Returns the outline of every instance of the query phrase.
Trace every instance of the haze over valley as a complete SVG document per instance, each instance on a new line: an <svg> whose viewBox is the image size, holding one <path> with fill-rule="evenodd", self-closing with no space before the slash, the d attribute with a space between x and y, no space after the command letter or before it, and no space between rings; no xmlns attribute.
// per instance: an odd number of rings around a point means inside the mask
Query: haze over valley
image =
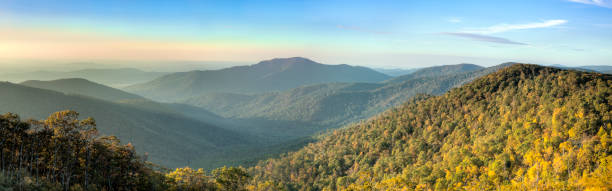
<svg viewBox="0 0 612 191"><path fill-rule="evenodd" d="M53 2L0 0L0 190L75 190L269 191L470 190L612 190L612 36L609 31L612 17L612 2L607 0L483 1L386 1L376 2L354 1L106 1L94 2L72 1Z"/></svg>

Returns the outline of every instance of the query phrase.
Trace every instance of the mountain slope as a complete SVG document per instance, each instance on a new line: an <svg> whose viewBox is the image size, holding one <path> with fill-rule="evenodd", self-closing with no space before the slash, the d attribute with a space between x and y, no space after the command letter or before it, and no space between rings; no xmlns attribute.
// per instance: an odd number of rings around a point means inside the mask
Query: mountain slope
<svg viewBox="0 0 612 191"><path fill-rule="evenodd" d="M478 66L461 64L420 69L424 72L417 72L419 77L414 76L410 77L404 76L382 83L328 83L301 87L286 91L260 94L209 94L184 100L180 102L201 107L226 117L235 118L257 118L311 122L318 123L329 128L334 128L353 121L366 118L407 101L410 97L420 94L441 94L454 87L458 86L511 64L511 63L493 67L474 70ZM445 71L443 75L432 71Z"/></svg>
<svg viewBox="0 0 612 191"><path fill-rule="evenodd" d="M612 131L612 75L564 70L533 65L518 64L483 77L440 96L432 97L420 97L369 120L326 135L321 140L302 149L279 158L266 161L250 169L255 178L253 187L292 190L425 190L431 189L440 190L585 190L611 190L609 182L612 175L612 151L610 135Z"/></svg>
<svg viewBox="0 0 612 191"><path fill-rule="evenodd" d="M400 82L412 79L427 77L445 76L474 71L483 69L483 67L477 65L471 64L459 64L455 65L449 65L437 66L425 68L420 69L410 74L399 76L388 81L390 82Z"/></svg>
<svg viewBox="0 0 612 191"><path fill-rule="evenodd" d="M593 65L591 66L581 66L578 68L582 68L597 71L603 73L612 74L612 66L606 65Z"/></svg>
<svg viewBox="0 0 612 191"><path fill-rule="evenodd" d="M67 95L63 93L2 82L0 86L0 113L11 112L16 113L25 118L43 119L55 111L68 110L78 111L82 117L92 117L98 122L98 130L104 135L115 135L124 141L133 143L140 154L148 153L151 160L157 163L169 166L186 165L192 160L198 159L210 153L223 151L225 147L248 144L243 135L214 125L177 114L146 109L129 104L121 104L83 96L73 95Z"/></svg>
<svg viewBox="0 0 612 191"><path fill-rule="evenodd" d="M305 140L311 140L303 137L312 135L318 129L312 124L305 122L282 120L250 119L227 119L219 116L202 108L184 104L168 103L159 103L115 89L82 79L64 79L55 81L28 81L23 84L56 91L75 96L86 96L110 101L123 106L130 107L134 110L140 110L161 115L179 116L203 122L205 126L213 126L240 133L249 144L230 145L221 149L213 150L202 146L205 151L202 156L189 156L189 160L183 160L176 165L189 165L211 169L226 165L253 165L259 160L267 158L271 155L286 152L288 147L294 150L302 145ZM132 123L122 123L124 129L134 128ZM146 134L137 134L133 136L150 136ZM291 145L297 146L287 147L287 143ZM131 95L137 97L129 99ZM217 136L226 136L222 133ZM40 109L35 107L33 109Z"/></svg>
<svg viewBox="0 0 612 191"><path fill-rule="evenodd" d="M61 92L68 94L76 94L83 95L91 97L108 101L117 101L135 99L144 99L142 97L116 89L93 82L80 78L71 78L69 79L61 79L49 81L29 80L19 84L23 85L36 88L51 90Z"/></svg>
<svg viewBox="0 0 612 191"><path fill-rule="evenodd" d="M130 68L119 68L115 69L85 69L65 72L49 71L39 71L23 73L7 74L0 76L0 80L7 80L16 83L28 80L41 80L45 81L52 80L70 78L85 78L95 82L115 87L121 87L132 84L145 82L156 78L166 74L161 72L146 72L141 70Z"/></svg>
<svg viewBox="0 0 612 191"><path fill-rule="evenodd" d="M375 70L384 74L394 77L410 74L414 73L415 71L420 70L416 68L410 69L391 69L375 68Z"/></svg>
<svg viewBox="0 0 612 191"><path fill-rule="evenodd" d="M201 108L182 104L159 103L149 100L137 95L125 92L121 90L106 86L83 79L78 78L74 79L63 79L48 81L31 80L20 83L20 85L37 88L50 90L64 93L65 94L88 96L94 98L133 106L143 110L154 112L166 113L173 115L182 115L205 122L223 127L227 127L228 121L217 115Z"/></svg>
<svg viewBox="0 0 612 191"><path fill-rule="evenodd" d="M149 82L135 85L124 88L127 91L135 93L155 100L168 101L174 101L200 95L206 93L254 93L284 90L304 85L332 82L376 82L386 80L389 76L367 68L345 65L329 65L321 64L304 58L297 57L291 58L274 59L260 62L254 65L233 67L219 70L199 71L184 72L171 74L161 77Z"/></svg>

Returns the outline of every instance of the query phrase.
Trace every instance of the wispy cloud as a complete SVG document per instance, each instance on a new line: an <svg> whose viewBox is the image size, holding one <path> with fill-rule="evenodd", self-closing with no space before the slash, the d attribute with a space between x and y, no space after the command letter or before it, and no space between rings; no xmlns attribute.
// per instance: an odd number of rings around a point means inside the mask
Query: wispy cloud
<svg viewBox="0 0 612 191"><path fill-rule="evenodd" d="M546 28L561 25L567 23L567 21L558 19L556 20L549 20L542 22L537 22L522 24L500 24L480 29L470 30L464 31L462 31L466 33L485 34L489 34L505 32L515 30L533 29L540 28Z"/></svg>
<svg viewBox="0 0 612 191"><path fill-rule="evenodd" d="M338 25L337 24L337 28L345 30L360 32L374 34L390 34L390 32L374 30L358 27L354 26Z"/></svg>
<svg viewBox="0 0 612 191"><path fill-rule="evenodd" d="M561 25L568 22L565 20L557 19L555 20L549 20L541 22L536 22L521 24L499 24L488 27L482 28L477 29L465 30L458 32L447 32L442 34L454 36L479 41L489 42L503 44L526 45L528 44L510 40L502 37L490 36L490 34L501 33L509 31L518 30L532 29L541 28L547 28L556 26Z"/></svg>
<svg viewBox="0 0 612 191"><path fill-rule="evenodd" d="M609 8L612 8L612 2L608 0L567 0L571 2L586 4L591 5L592 5Z"/></svg>
<svg viewBox="0 0 612 191"><path fill-rule="evenodd" d="M504 44L521 45L527 45L527 44L519 42L512 41L508 39L499 37L485 35L469 33L453 32L445 32L444 35L448 35L469 39L479 41L489 42L496 43Z"/></svg>

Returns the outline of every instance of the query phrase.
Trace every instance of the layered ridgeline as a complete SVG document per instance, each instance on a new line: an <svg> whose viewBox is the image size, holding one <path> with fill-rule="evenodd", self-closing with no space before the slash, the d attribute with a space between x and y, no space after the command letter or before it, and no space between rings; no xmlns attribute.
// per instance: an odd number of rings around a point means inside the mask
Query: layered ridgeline
<svg viewBox="0 0 612 191"><path fill-rule="evenodd" d="M275 159L262 162L250 170L254 177L253 189L292 190L445 190L449 189L486 190L500 189L507 190L610 190L612 173L612 149L610 136L612 132L612 75L573 71L530 65L519 64L488 75L436 97L419 97L369 120L334 132L300 150Z"/></svg>
<svg viewBox="0 0 612 191"><path fill-rule="evenodd" d="M100 122L100 130L103 135L118 135L121 139L136 145L136 151L141 154L149 153L149 159L167 167L174 167L187 165L209 169L227 165L254 165L258 161L291 150L299 149L307 142L312 141L310 137L320 126L312 123L286 120L250 119L227 119L201 108L185 104L156 102L116 89L83 79L61 79L50 81L29 81L19 84L55 91L56 96L50 96L43 94L36 96L27 96L16 102L7 102L15 99L16 94L9 94L10 89L5 89L7 94L1 96L12 97L4 101L0 101L0 105L10 105L18 110L0 109L5 112L10 111L22 114L23 117L40 119L47 111L71 109L81 112L83 116L106 120ZM212 141L216 145L193 146L183 147L180 133L189 133L197 139L198 133L188 129L202 127L202 131L212 127L223 130L219 132L213 131L207 132L200 142L208 141L208 137L217 137ZM113 114L123 116L120 120L105 121L111 118L106 115L116 108L124 108ZM157 129L165 129L169 131L178 131L166 135ZM30 99L35 100L31 103L46 102L49 104L38 104L30 105ZM173 140L169 143L166 141L156 142L159 138ZM87 108L95 105L109 105L106 107ZM152 124L158 120L170 120L163 123ZM53 102L58 97L62 97L62 102ZM186 139L185 145L190 145L190 139ZM140 120L151 121L144 123Z"/></svg>
<svg viewBox="0 0 612 191"><path fill-rule="evenodd" d="M551 65L551 67L555 67L565 69L570 69L582 71L593 72L597 72L609 74L612 74L612 66L608 65L592 65L573 67L561 65Z"/></svg>
<svg viewBox="0 0 612 191"><path fill-rule="evenodd" d="M597 71L599 72L612 71L612 65L593 65L589 66L581 66L577 68L583 68Z"/></svg>
<svg viewBox="0 0 612 191"><path fill-rule="evenodd" d="M46 81L51 80L71 78L85 78L95 82L115 87L121 87L132 84L145 82L167 74L162 72L146 72L141 70L130 68L120 68L116 69L85 69L65 72L51 71L40 71L20 73L6 74L0 76L0 80L10 81L16 83L22 82L28 80L41 80Z"/></svg>
<svg viewBox="0 0 612 191"><path fill-rule="evenodd" d="M130 105L146 110L150 111L168 113L176 115L184 115L210 123L220 125L227 124L228 121L217 115L201 108L183 104L171 103L161 103L149 100L140 96L90 81L86 79L78 78L73 78L69 79L61 79L48 81L30 80L20 83L20 85L37 88L55 91L70 95L82 96L86 96L107 101Z"/></svg>
<svg viewBox="0 0 612 191"><path fill-rule="evenodd" d="M477 65L471 64L458 64L456 65L451 65L437 66L425 68L420 69L410 74L406 75L399 76L388 81L389 82L401 82L413 79L428 77L433 77L453 75L461 73L470 72L485 69L482 67Z"/></svg>
<svg viewBox="0 0 612 191"><path fill-rule="evenodd" d="M156 79L152 81L127 87L124 90L157 100L166 101L175 101L207 93L251 93L284 90L304 85L333 82L379 82L390 78L391 77L368 68L355 66L343 65L328 65L317 63L305 58L296 57L292 58L282 58L263 61L257 64L248 66L239 66L218 70L196 71L173 73Z"/></svg>
<svg viewBox="0 0 612 191"><path fill-rule="evenodd" d="M183 105L169 104L161 104L145 100L134 103L122 103L93 98L94 95L87 96L64 93L3 82L0 86L0 113L10 112L18 114L23 118L45 119L52 112L64 110L72 110L77 111L84 117L94 117L101 135L115 135L125 142L131 142L141 154L148 153L149 160L170 167L186 165L193 160L199 159L216 152L224 152L225 148L251 144L243 134L222 127L216 120L222 121L204 110ZM183 114L188 113L202 117L197 119Z"/></svg>
<svg viewBox="0 0 612 191"><path fill-rule="evenodd" d="M400 68L393 69L375 68L373 69L384 74L394 77L410 74L411 74L418 70L417 68L407 69L398 69Z"/></svg>
<svg viewBox="0 0 612 191"><path fill-rule="evenodd" d="M463 67L463 65L453 65L425 68L420 76L397 82L373 83L331 83L307 86L281 92L250 95L246 94L233 94L225 93L209 94L186 100L185 104L198 106L228 118L240 124L236 130L255 135L270 142L275 142L280 144L268 146L259 145L258 147L231 151L227 153L252 153L245 155L234 154L216 157L226 162L232 158L232 164L253 165L259 160L275 156L282 153L296 150L308 143L313 141L313 135L317 135L322 131L338 128L346 124L370 117L387 109L401 104L419 93L440 94L475 78L512 64L508 63L489 68L473 67ZM207 160L201 160L192 164L200 166L218 162ZM422 74L432 75L426 77Z"/></svg>
<svg viewBox="0 0 612 191"><path fill-rule="evenodd" d="M608 74L612 74L612 66L610 65L595 65L593 66L583 66L579 68L583 68L593 70L599 72Z"/></svg>
<svg viewBox="0 0 612 191"><path fill-rule="evenodd" d="M69 94L77 94L84 95L104 100L111 101L133 100L140 99L144 99L143 97L116 89L81 78L71 78L69 79L59 79L50 81L30 80L19 83L22 85L36 88L52 90Z"/></svg>
<svg viewBox="0 0 612 191"><path fill-rule="evenodd" d="M180 102L201 107L225 117L234 118L259 118L277 120L286 120L308 122L329 128L339 127L344 124L370 117L387 109L398 105L418 94L429 94L436 95L444 93L453 87L457 87L478 77L488 74L514 63L506 63L494 67L484 68L479 66L466 64L439 66L421 69L414 73L394 78L381 83L328 83L301 87L286 91L258 94L231 94L225 93L208 94L187 99ZM316 131L321 129L312 129Z"/></svg>
<svg viewBox="0 0 612 191"><path fill-rule="evenodd" d="M161 103L149 100L136 95L83 79L62 79L49 81L27 81L19 84L64 93L66 101L59 103L55 103L49 100L53 107L45 107L41 105L27 105L30 101L22 101L14 103L5 103L14 105L13 109L22 106L27 106L15 111L24 112L24 117L36 117L54 109L74 109L79 111L86 106L101 104L106 104L131 108L127 112L139 112L154 113L160 116L173 116L199 122L193 123L194 127L199 123L205 128L214 127L225 129L237 135L228 138L240 137L242 140L231 140L226 144L222 141L217 143L223 148L213 149L209 147L193 148L198 150L187 151L178 155L173 155L175 159L170 159L163 161L157 160L157 154L152 154L150 158L162 165L170 167L189 165L193 167L201 167L210 169L226 165L254 165L259 160L265 159L287 151L301 148L305 142L312 141L310 137L316 130L321 129L321 125L307 122L284 120L256 119L227 119L201 108L190 105L177 103ZM119 134L123 140L130 141L134 139L125 137L125 132L142 129L141 124L136 122L141 119L135 119L125 118L131 123L107 122L102 122L101 129L102 133L107 135L114 134ZM141 147L141 142L135 143L139 153L157 153L155 144L145 148ZM140 134L134 133L129 136L142 136L137 139L155 141L156 137L146 133ZM111 111L101 111L93 109L89 109L86 116L97 117ZM226 131L219 133L211 132L211 136L218 136L222 138L226 136ZM31 96L23 100L34 99L46 100L45 96ZM172 145L165 145L171 149L181 146L180 140ZM117 126L115 131L108 131L108 124ZM179 137L171 138L175 135L170 135L170 139L179 140ZM233 144L237 141L249 144ZM152 128L163 128L160 124ZM37 111L36 115L31 115L33 111ZM70 102L74 98L81 99ZM153 116L146 115L142 119ZM182 131L181 127L175 130ZM177 125L183 125L180 121ZM166 128L174 128L173 125ZM126 114L128 118L131 114Z"/></svg>

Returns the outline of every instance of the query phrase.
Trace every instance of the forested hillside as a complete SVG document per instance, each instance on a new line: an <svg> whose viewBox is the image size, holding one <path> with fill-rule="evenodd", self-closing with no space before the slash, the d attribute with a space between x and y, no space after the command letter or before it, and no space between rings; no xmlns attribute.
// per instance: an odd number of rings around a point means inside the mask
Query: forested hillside
<svg viewBox="0 0 612 191"><path fill-rule="evenodd" d="M442 76L453 75L461 73L470 72L479 70L484 69L484 67L472 64L459 64L455 65L449 65L429 67L420 69L410 74L399 76L395 78L389 80L389 82L402 82L407 80L420 78L427 77L431 77Z"/></svg>
<svg viewBox="0 0 612 191"><path fill-rule="evenodd" d="M163 105L147 105L155 102L146 102L142 104L126 104L111 102L79 95L68 95L59 92L35 88L5 82L0 84L0 113L10 112L18 114L23 118L45 119L52 112L66 110L74 110L80 112L82 117L92 117L97 120L98 129L102 135L115 135L125 142L131 142L141 154L148 153L150 161L171 167L188 164L193 160L199 159L214 152L223 152L225 148L240 145L248 145L252 142L247 141L244 134L240 133L218 126L216 121L212 120L215 116L199 109L191 109L189 113L202 115L202 121L183 115L178 112L188 106L174 105L161 112L161 108L168 108ZM204 122L208 119L212 122Z"/></svg>
<svg viewBox="0 0 612 191"><path fill-rule="evenodd" d="M8 113L0 116L0 190L58 190L71 190L75 191L88 190L140 190L144 191L165 190L179 191L188 190L229 191L244 190L246 184L250 177L243 168L225 167L213 170L209 173L201 169L194 170L188 167L169 171L145 161L147 156L137 155L132 144L122 144L115 136L99 136L95 121L91 118L80 120L79 114L74 111L60 111L52 114L44 120L34 120L24 121L17 114Z"/></svg>
<svg viewBox="0 0 612 191"><path fill-rule="evenodd" d="M0 95L3 100L2 109L22 111L15 106L27 101L41 110L27 110L28 115L59 108L53 104L79 103L69 106L89 112L88 107L104 114L100 119L83 118L73 111L62 111L34 120L26 121L14 114L0 115L1 160L0 189L41 190L411 190L610 190L612 171L612 137L612 111L609 104L612 99L612 75L566 70L523 64L507 64L448 78L449 86L501 69L439 96L420 95L397 107L368 120L323 135L317 142L309 144L300 150L261 162L247 171L240 167L224 167L209 171L187 167L168 170L146 161L149 157L159 154L183 159L201 154L195 148L227 158L218 152L230 144L252 151L238 135L199 124L198 128L209 128L194 130L189 123L200 123L188 118L143 110L139 107L7 83L0 84L5 93ZM133 123L123 117L129 117L147 124L131 126L144 128L137 133L153 133L164 135L144 143L166 150L166 153L139 154L134 150L140 148L138 140L123 146L117 138L100 136L96 129L104 130L108 127L122 127L122 122ZM208 113L195 107L167 104L177 110L191 111L194 115ZM364 86L333 84L346 90L358 90ZM187 148L174 148L172 144L179 143ZM165 125L172 128L167 130L157 128ZM196 137L206 137L197 143ZM170 157L156 160L175 160ZM33 96L44 96L46 101ZM181 125L169 125L166 121Z"/></svg>
<svg viewBox="0 0 612 191"><path fill-rule="evenodd" d="M334 132L296 152L262 162L249 170L254 177L252 190L449 190L608 190L612 189L612 149L610 136L612 132L612 75L564 70L533 65L518 64L482 77L442 95L433 97L421 96L369 120Z"/></svg>
<svg viewBox="0 0 612 191"><path fill-rule="evenodd" d="M135 85L124 88L127 91L135 93L155 100L164 101L175 101L207 93L256 93L285 90L304 85L333 82L378 82L391 78L386 75L368 68L355 66L343 65L329 65L321 64L305 58L297 57L292 58L279 58L270 60L262 61L256 64L248 66L239 66L218 70L196 71L182 72L170 74L145 83Z"/></svg>
<svg viewBox="0 0 612 191"><path fill-rule="evenodd" d="M281 92L257 94L236 94L222 93L208 94L187 99L181 102L201 107L225 117L234 118L259 118L275 120L284 120L308 122L329 128L335 128L354 121L367 118L404 102L418 94L427 94L436 95L444 93L453 87L459 86L476 78L513 64L513 62L492 67L484 68L474 65L463 64L432 67L421 69L412 74L398 77L383 83L328 83L301 87Z"/></svg>

